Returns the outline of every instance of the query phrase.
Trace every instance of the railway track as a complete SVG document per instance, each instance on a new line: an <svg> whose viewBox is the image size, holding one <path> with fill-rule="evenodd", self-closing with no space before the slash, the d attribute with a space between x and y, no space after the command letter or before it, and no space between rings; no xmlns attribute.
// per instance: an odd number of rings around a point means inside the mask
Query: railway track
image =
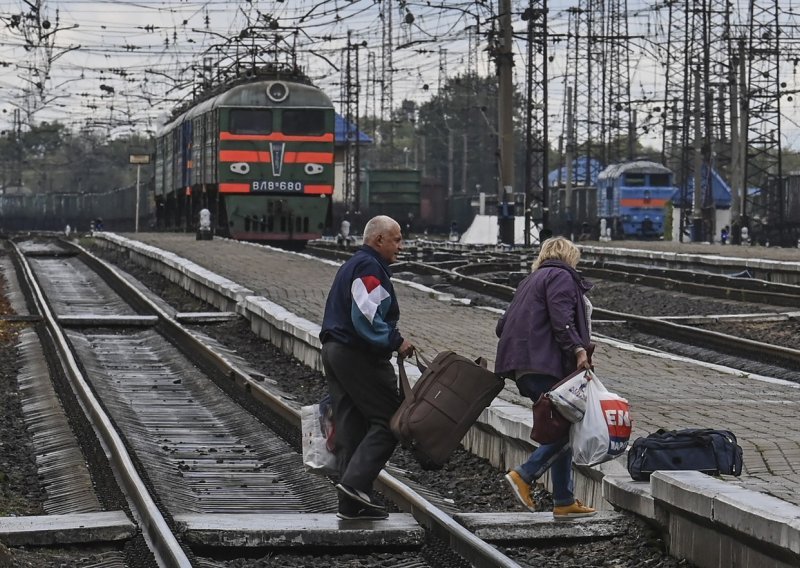
<svg viewBox="0 0 800 568"><path fill-rule="evenodd" d="M181 286L197 297L209 297L207 290L202 287L203 283L210 284L209 290L218 284L213 280L207 281L207 277L201 269L191 263L203 258L203 251L198 251L193 242L180 242L165 241L165 250L173 250L189 259L184 263L173 263L169 254L159 255L160 264L139 254L146 251L145 247L141 247L134 242L127 243L123 239L120 246L106 247L104 240L97 244L102 249L105 257L125 268L155 290L165 290L159 279L166 281L181 281ZM508 498L501 489L501 484L497 482L502 476L495 470L490 470L474 460L465 459L463 451L454 456L453 465L457 465L459 471L443 471L434 477L420 477L419 472L409 468L416 482L439 488L442 495L453 497L451 503L465 511L480 511L473 507L473 503L489 503L493 511L508 511ZM285 363L282 358L273 354L261 359L257 354L264 349L254 341L251 345L247 338L251 335L250 327L257 328L262 337L273 335L269 328L265 334L256 313L245 312L248 316L247 320L217 328L209 328L209 332L213 329L217 333L210 333L223 344L238 351L241 345L251 359L261 361L262 367L259 369L269 375L266 370L276 364L282 369L286 369L285 374L281 372L281 385L306 403L318 399L321 393L318 389L324 387L324 378L311 369L293 371L300 366L288 359ZM225 299L238 289L236 282L241 282L251 290L264 290L265 297L271 298L272 288L261 288L258 272L282 266L284 255L264 250L263 265L260 252L252 254L245 250L240 251L231 243L217 243L206 248L216 254L228 255L229 258L239 259L247 264L240 268L237 260L220 264L219 274L232 279L226 282L228 287L220 297L210 296L215 304L224 309L229 309ZM665 305L673 313L723 313L724 310L711 312L694 311L682 308L684 302L690 305L693 299L680 297L676 294L665 294L664 298L671 298L672 302ZM317 263L297 260L301 267L295 267L292 276L313 270ZM397 275L402 278L431 285L438 290L437 278L416 278L412 275ZM616 552L600 542L594 542L595 546L604 547L589 549L596 551L601 550L604 558L616 558ZM535 561L531 561L529 555L523 558L513 555L525 564L537 566L549 565L541 555L537 556ZM183 304L182 311L189 311L196 308L188 308L187 298L181 299L179 294L170 296L170 302L177 306ZM639 541L629 541L623 550L627 551L637 550L634 556L638 557L644 549ZM275 286L279 290L292 285L292 279L282 278L280 274L275 274ZM300 296L314 296L314 306L316 306L319 284L315 280L308 290L314 290L313 294L305 290L299 292ZM494 317L473 309L475 317L485 324ZM648 294L653 294L652 289L630 290L639 296L639 300L646 299ZM654 555L658 559L654 565L666 566L670 564L671 559ZM313 393L305 387L299 387L294 383L307 382L314 383ZM195 275L193 282L183 283L181 279L184 273ZM429 299L419 297L419 292L412 292L422 305L432 304ZM626 286L618 286L617 291L621 290L626 302L629 298ZM732 302L727 302L733 312L740 313L738 307ZM159 241L152 239L143 239L151 245L159 246ZM442 279L443 290L459 295L457 290L446 290L446 285ZM598 287L599 292L614 288L603 285ZM306 360L303 352L293 349L302 360ZM472 472L474 467L478 473L468 476L462 472ZM399 451L396 457L404 459L403 451ZM615 550L620 538L613 539ZM702 376L712 376L713 373L705 371ZM328 275L332 269L326 266L325 271ZM714 310L718 310L722 303L717 303ZM546 500L541 509L547 510ZM201 283L199 290L194 282ZM588 558L595 558L590 551ZM641 305L634 302L629 305L637 306ZM445 308L451 311L460 311L452 308ZM301 326L299 330L305 330L307 326ZM483 483L486 479L490 481L488 485ZM586 550L583 546L579 544L579 549ZM147 276L150 272L154 273L152 277ZM503 308L499 300L497 306ZM541 495L541 499L546 499L546 495ZM476 298L475 294L466 297ZM108 239L115 243L117 239ZM684 367L678 361L677 366ZM299 312L306 315L306 310ZM637 534L634 529L630 534ZM465 498L473 501L464 501ZM443 299L449 294L444 294ZM580 555L586 554L580 551ZM454 314L455 319L459 316ZM291 301L292 296L288 295Z"/></svg>
<svg viewBox="0 0 800 568"><path fill-rule="evenodd" d="M128 498L122 514L135 522L152 557L136 563L120 558L117 565L214 566L213 561L196 558L195 551L225 549L228 556L248 547L284 551L292 539L316 549L340 550L349 537L349 547L366 555L364 545L417 549L432 538L443 544L449 559L429 565L421 555L418 565L518 566L488 541L518 541L520 519L477 514L462 516L440 508L394 474L383 472L378 482L394 508L411 514L393 514L389 524L335 520L336 494L330 481L304 473L299 454L299 407L269 389L264 380L233 364L224 354L208 346L117 273L113 267L79 247L66 250L12 245L26 296L31 299L44 336L50 338L44 350L52 351L79 400L72 408L82 407L111 461L115 476ZM90 509L104 509L90 483L84 482L82 493ZM60 510L72 515L87 504L61 503ZM70 468L71 461L61 465L60 475L73 483ZM25 340L30 346L38 342L32 333Z"/></svg>

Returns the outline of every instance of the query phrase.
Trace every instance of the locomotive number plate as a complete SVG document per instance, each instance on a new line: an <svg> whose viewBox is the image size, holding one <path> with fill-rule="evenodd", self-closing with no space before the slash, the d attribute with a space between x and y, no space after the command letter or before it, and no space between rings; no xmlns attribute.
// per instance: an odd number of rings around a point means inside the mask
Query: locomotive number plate
<svg viewBox="0 0 800 568"><path fill-rule="evenodd" d="M251 184L251 192L283 192L302 193L304 189L304 183L299 181L253 181Z"/></svg>

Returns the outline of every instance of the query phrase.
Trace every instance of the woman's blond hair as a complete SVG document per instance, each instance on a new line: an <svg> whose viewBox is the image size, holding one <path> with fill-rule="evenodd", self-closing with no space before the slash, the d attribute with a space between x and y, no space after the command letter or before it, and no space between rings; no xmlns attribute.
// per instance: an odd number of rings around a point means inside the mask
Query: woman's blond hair
<svg viewBox="0 0 800 568"><path fill-rule="evenodd" d="M575 268L580 258L580 250L569 239L562 237L551 237L543 242L538 256L532 265L532 271L535 271L545 260L560 260Z"/></svg>

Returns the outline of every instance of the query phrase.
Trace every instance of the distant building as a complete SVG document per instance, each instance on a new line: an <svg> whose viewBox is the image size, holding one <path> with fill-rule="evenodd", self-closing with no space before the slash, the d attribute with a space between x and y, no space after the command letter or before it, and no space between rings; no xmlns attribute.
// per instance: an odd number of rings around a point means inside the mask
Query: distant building
<svg viewBox="0 0 800 568"><path fill-rule="evenodd" d="M361 145L366 145L373 144L373 139L362 131L356 131L356 127L352 123L348 123L344 117L336 113L335 116L335 140L334 161L335 173L333 197L334 203L343 203L345 198L344 192L345 170L345 166L347 162L347 151L353 152L356 144ZM348 145L348 135L350 139L350 143Z"/></svg>
<svg viewBox="0 0 800 568"><path fill-rule="evenodd" d="M713 240L718 242L720 238L720 229L731 224L731 187L722 177L718 171L712 168L710 174L710 188L706 188L703 198L703 208L714 208L714 215L713 226L707 228L709 235L713 235ZM684 188L679 188L674 192L671 201L675 209L672 230L673 240L678 240L680 227L679 211L691 209L693 205L694 189L694 176L690 175ZM704 164L701 176L706 176L707 168ZM684 218L684 227L691 221Z"/></svg>

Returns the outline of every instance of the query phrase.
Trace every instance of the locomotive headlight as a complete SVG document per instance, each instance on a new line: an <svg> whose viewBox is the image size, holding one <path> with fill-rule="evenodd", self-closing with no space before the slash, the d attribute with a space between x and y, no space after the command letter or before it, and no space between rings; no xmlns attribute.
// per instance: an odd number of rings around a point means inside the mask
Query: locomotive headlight
<svg viewBox="0 0 800 568"><path fill-rule="evenodd" d="M234 173L244 175L248 174L250 170L250 165L245 162L239 162L230 164L230 170Z"/></svg>
<svg viewBox="0 0 800 568"><path fill-rule="evenodd" d="M286 84L281 82L273 82L267 87L266 92L268 98L274 102L281 102L285 100L288 96L289 92L288 88Z"/></svg>

